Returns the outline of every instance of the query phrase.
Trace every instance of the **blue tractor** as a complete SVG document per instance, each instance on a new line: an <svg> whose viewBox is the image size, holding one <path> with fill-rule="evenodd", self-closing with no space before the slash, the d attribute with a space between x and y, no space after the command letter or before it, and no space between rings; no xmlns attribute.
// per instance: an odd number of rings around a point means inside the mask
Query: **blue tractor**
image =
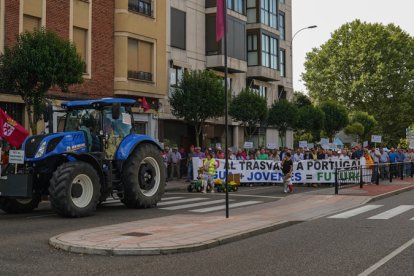
<svg viewBox="0 0 414 276"><path fill-rule="evenodd" d="M116 196L129 208L148 208L156 205L160 200L165 188L166 172L160 152L160 146L153 138L143 135L134 134L132 110L135 100L116 98L104 98L105 99L66 102L61 105L66 111L65 123L63 132L28 137L23 144L24 156L24 164L19 166L16 173L9 173L0 179L0 208L7 213L18 213L29 212L37 208L42 196L48 196L52 207L59 214L66 217L83 217L92 214L98 205L109 197Z"/></svg>

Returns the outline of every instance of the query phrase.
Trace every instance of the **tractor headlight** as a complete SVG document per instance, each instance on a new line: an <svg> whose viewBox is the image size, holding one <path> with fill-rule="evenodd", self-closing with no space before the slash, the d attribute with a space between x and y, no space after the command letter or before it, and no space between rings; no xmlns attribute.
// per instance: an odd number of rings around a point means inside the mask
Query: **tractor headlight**
<svg viewBox="0 0 414 276"><path fill-rule="evenodd" d="M43 156L44 153L46 149L46 141L44 141L39 148L35 156L35 158L39 158L39 157Z"/></svg>

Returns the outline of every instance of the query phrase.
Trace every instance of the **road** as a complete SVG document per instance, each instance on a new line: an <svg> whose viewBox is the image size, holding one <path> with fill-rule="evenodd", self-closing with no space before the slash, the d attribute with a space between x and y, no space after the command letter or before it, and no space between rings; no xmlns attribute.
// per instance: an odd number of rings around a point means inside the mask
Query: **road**
<svg viewBox="0 0 414 276"><path fill-rule="evenodd" d="M115 202L102 206L94 217L78 219L64 219L53 215L47 205L42 206L41 210L29 215L7 215L0 212L0 235L2 247L0 251L0 275L12 275L31 274L40 275L63 274L100 275L104 274L133 275L224 275L357 275L376 265L372 275L414 275L414 248L412 244L414 235L414 191L411 191L369 204L363 208L337 214L311 221L300 223L290 227L237 242L198 252L173 255L133 257L111 257L70 254L50 248L47 243L49 237L64 232L83 228L180 213L190 212L211 206L201 206L172 210L163 210L162 208L205 202L206 200L167 204L156 209L136 210L127 210ZM260 187L244 188L230 197L235 202L239 202L276 200L283 195L278 187ZM166 194L165 198L175 198L163 202L207 197L212 201L223 199L223 194L203 195L177 191ZM209 215L208 211L199 215Z"/></svg>

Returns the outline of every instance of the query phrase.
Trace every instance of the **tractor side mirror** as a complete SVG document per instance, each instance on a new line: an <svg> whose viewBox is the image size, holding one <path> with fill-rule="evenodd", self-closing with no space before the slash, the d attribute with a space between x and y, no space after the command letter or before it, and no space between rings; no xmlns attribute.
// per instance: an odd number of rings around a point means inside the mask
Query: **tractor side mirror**
<svg viewBox="0 0 414 276"><path fill-rule="evenodd" d="M118 120L120 117L120 104L118 103L114 103L112 106L112 119L114 120Z"/></svg>
<svg viewBox="0 0 414 276"><path fill-rule="evenodd" d="M43 119L45 123L49 122L52 118L51 118L53 115L53 107L51 103L49 102L48 101L45 105L43 113Z"/></svg>

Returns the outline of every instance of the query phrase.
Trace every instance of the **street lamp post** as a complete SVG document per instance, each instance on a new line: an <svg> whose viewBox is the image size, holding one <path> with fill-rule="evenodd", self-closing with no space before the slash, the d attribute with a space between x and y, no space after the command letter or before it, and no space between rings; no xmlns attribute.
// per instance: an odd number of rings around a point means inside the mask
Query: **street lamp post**
<svg viewBox="0 0 414 276"><path fill-rule="evenodd" d="M308 29L312 29L317 28L317 25L313 25L309 26L302 28L295 32L295 33L292 38L290 48L291 51L290 52L291 56L293 56L293 41L297 34L302 31ZM293 63L293 60L292 61Z"/></svg>

